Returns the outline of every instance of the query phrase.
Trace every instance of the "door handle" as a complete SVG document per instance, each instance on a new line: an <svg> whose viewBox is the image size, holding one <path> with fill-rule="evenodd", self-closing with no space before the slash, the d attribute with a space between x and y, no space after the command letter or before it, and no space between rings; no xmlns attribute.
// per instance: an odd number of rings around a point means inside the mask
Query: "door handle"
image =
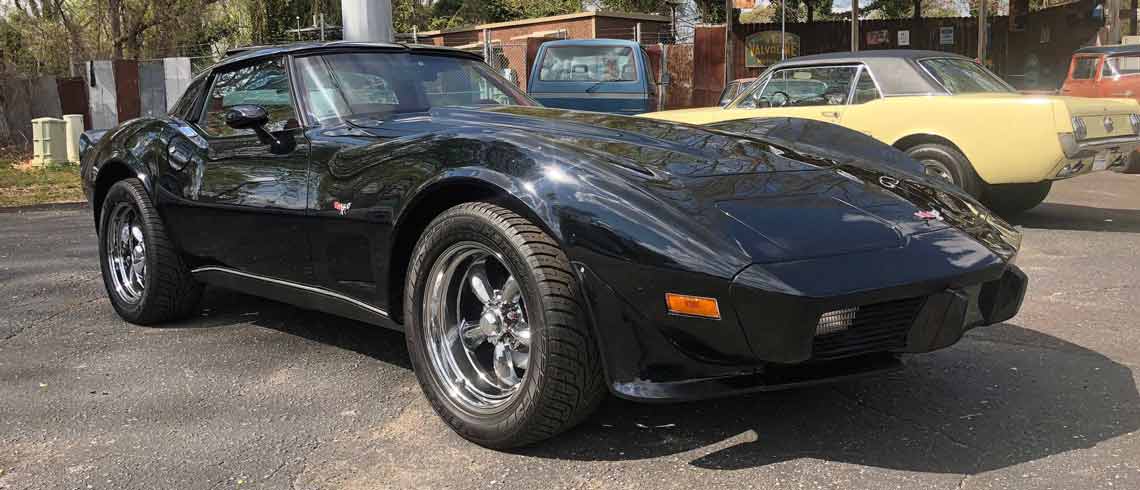
<svg viewBox="0 0 1140 490"><path fill-rule="evenodd" d="M839 112L835 111L823 111L821 114L825 117L836 118L840 117L839 116Z"/></svg>

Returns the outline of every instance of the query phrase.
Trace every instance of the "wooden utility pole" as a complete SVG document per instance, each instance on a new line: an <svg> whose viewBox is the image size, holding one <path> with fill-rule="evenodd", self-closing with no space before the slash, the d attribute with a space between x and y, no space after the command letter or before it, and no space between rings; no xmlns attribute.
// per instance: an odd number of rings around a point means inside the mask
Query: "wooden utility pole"
<svg viewBox="0 0 1140 490"><path fill-rule="evenodd" d="M978 3L978 37L977 58L980 63L985 65L986 61L987 33L987 0L980 0Z"/></svg>
<svg viewBox="0 0 1140 490"><path fill-rule="evenodd" d="M859 51L860 42L859 23L859 9L858 0L851 0L851 51L854 52Z"/></svg>
<svg viewBox="0 0 1140 490"><path fill-rule="evenodd" d="M725 36L725 85L734 79L733 66L733 45L734 41L733 28L733 0L725 0L725 9L726 17L725 28L726 32Z"/></svg>

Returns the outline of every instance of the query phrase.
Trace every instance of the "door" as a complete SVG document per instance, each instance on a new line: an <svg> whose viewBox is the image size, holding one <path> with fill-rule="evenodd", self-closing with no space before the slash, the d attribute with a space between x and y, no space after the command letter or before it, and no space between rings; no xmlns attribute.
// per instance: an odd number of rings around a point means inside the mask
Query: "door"
<svg viewBox="0 0 1140 490"><path fill-rule="evenodd" d="M173 166L185 161L185 167L178 172L185 181L173 190L180 196L168 207L178 224L172 227L178 241L187 252L205 262L264 276L303 282L309 277L310 254L304 227L306 205L309 144L298 122L284 58L269 58L233 67L223 67L213 74L197 117L183 129L182 139L171 143L170 155ZM225 113L235 105L260 105L270 116L262 135L251 129L233 129L225 123Z"/></svg>
<svg viewBox="0 0 1140 490"><path fill-rule="evenodd" d="M748 110L755 113L755 117L795 117L811 119L838 124L842 119L843 112L851 92L852 84L859 67L855 65L831 66L791 67L774 71L762 85L749 97L741 101L734 110Z"/></svg>
<svg viewBox="0 0 1140 490"><path fill-rule="evenodd" d="M1098 97L1110 97L1140 99L1140 53L1123 53L1106 57L1102 64L1098 93Z"/></svg>
<svg viewBox="0 0 1140 490"><path fill-rule="evenodd" d="M1061 90L1062 95L1082 97L1097 97L1097 75L1100 70L1100 64L1102 57L1098 55L1076 55L1072 59L1068 76Z"/></svg>
<svg viewBox="0 0 1140 490"><path fill-rule="evenodd" d="M315 284L381 308L388 308L388 283L392 232L398 210L417 187L437 175L442 162L488 152L483 140L455 138L444 148L424 136L446 132L453 125L437 122L436 117L451 110L470 111L479 106L524 104L528 102L517 89L492 73L484 62L442 55L372 51L347 52L294 57L293 66L312 146L309 179L309 213L312 218L308 231L313 252Z"/></svg>
<svg viewBox="0 0 1140 490"><path fill-rule="evenodd" d="M869 68L862 66L856 76L856 82L852 88L850 99L843 112L842 125L873 137L880 136L875 134L876 125L881 128L887 101L883 100L881 93Z"/></svg>

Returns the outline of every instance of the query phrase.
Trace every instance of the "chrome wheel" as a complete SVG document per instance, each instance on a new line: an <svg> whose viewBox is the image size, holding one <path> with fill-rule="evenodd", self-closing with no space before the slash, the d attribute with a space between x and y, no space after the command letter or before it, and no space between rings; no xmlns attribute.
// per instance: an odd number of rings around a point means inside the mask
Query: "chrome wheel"
<svg viewBox="0 0 1140 490"><path fill-rule="evenodd" d="M526 305L514 274L506 264L501 255L480 243L467 241L457 243L446 249L434 263L428 276L423 299L423 336L433 375L440 384L446 396L464 411L479 415L497 412L519 393L529 365L531 334Z"/></svg>
<svg viewBox="0 0 1140 490"><path fill-rule="evenodd" d="M106 243L105 253L114 290L122 301L131 304L136 304L141 300L146 284L146 245L138 213L129 203L119 203L112 211L104 231Z"/></svg>
<svg viewBox="0 0 1140 490"><path fill-rule="evenodd" d="M936 160L926 159L921 161L921 163L927 176L937 177L953 184L956 184L953 174L945 164Z"/></svg>

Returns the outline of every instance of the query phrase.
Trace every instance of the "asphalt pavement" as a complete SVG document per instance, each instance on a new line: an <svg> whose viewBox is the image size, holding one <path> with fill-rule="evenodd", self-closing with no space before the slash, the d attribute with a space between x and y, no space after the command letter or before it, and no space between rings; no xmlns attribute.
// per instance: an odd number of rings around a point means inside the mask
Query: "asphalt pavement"
<svg viewBox="0 0 1140 490"><path fill-rule="evenodd" d="M545 444L512 452L497 452L474 446L448 431L419 393L401 334L228 291L209 290L197 319L156 328L130 325L118 319L105 296L99 274L91 216L85 207L0 212L0 489L134 489L611 488L680 489L723 488L1140 489L1140 404L1135 371L1140 363L1140 177L1103 173L1058 183L1048 201L1016 221L1025 234L1019 263L1031 280L1023 311L1008 323L974 330L958 345L936 353L907 357L907 369L885 375L823 386L719 400L670 405L642 405L611 399L580 427Z"/></svg>

